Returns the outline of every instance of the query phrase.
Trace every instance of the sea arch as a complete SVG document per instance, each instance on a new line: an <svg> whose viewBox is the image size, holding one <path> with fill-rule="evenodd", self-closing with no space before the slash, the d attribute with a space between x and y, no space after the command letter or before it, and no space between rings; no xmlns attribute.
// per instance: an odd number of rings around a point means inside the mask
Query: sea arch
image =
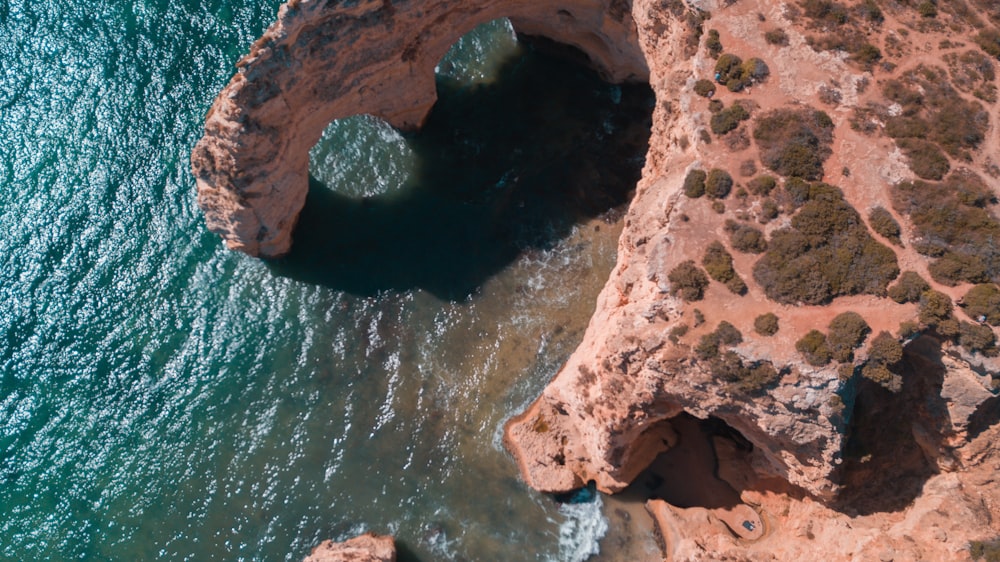
<svg viewBox="0 0 1000 562"><path fill-rule="evenodd" d="M437 99L433 70L452 44L479 24L507 16L519 33L542 36L580 49L604 77L615 82L648 80L649 70L639 42L629 0L390 0L347 1L291 0L279 8L278 18L237 64L238 71L217 97L206 117L205 133L192 152L192 166L198 189L198 201L210 230L222 236L228 248L261 257L278 257L290 251L293 231L308 193L309 150L318 141L325 127L333 120L365 113L380 117L401 130L419 128Z"/></svg>

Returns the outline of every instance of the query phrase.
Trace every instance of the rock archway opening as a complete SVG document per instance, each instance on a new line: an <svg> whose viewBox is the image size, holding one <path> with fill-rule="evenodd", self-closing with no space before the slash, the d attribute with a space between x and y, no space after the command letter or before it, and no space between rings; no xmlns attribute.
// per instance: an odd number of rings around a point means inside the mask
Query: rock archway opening
<svg viewBox="0 0 1000 562"><path fill-rule="evenodd" d="M526 251L550 248L582 221L598 217L611 218L624 209L640 177L648 145L654 96L644 83L614 84L603 80L580 50L538 37L514 36L510 24L500 20L479 28L461 40L452 51L437 63L436 101L419 130L403 132L370 115L335 121L312 151L307 199L294 233L295 244L287 257L269 264L276 273L358 294L418 288L448 299L464 299L484 281Z"/></svg>
<svg viewBox="0 0 1000 562"><path fill-rule="evenodd" d="M192 167L198 187L198 201L210 230L221 235L230 249L270 259L286 255L292 249L292 235L310 190L309 152L332 120L360 114L375 115L400 130L415 130L426 123L437 98L434 69L453 42L480 24L508 16L518 33L544 37L579 49L592 66L613 82L646 81L649 73L628 0L581 0L442 2L399 4L383 0L344 3L291 0L280 8L278 18L237 65L239 70L215 100L206 117L205 134L192 151Z"/></svg>

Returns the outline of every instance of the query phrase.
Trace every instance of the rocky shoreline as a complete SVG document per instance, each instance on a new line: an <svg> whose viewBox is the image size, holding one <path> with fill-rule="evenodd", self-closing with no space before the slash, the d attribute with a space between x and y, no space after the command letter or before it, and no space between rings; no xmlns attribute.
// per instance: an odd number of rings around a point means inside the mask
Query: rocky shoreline
<svg viewBox="0 0 1000 562"><path fill-rule="evenodd" d="M293 0L280 8L278 21L257 41L207 115L206 134L193 151L192 164L209 228L223 236L229 248L268 258L286 253L307 188L308 151L330 120L359 113L375 114L400 128L418 127L434 101L433 68L450 44L475 25L499 17L510 17L517 30L579 47L610 80L648 80L657 98L647 160L619 241L618 264L601 294L582 344L535 402L507 424L504 439L528 485L543 492L564 492L592 482L606 494L622 491L663 452L679 443L675 423L681 414L724 423L746 446L732 447L733 440L715 439L718 473L740 496L740 504L724 512L672 506L654 498L647 506L659 525L667 558L681 561L709 556L738 560L824 558L834 559L964 559L969 542L1000 536L1000 453L996 446L1000 432L990 414L997 409L994 361L964 352L932 324L921 337L903 337L906 386L890 395L863 375L865 353L856 362L813 364L803 359L797 339L844 311L861 311L870 333L891 332L917 314L915 304L896 304L877 291L840 297L820 306L775 302L756 281L736 297L719 284L706 284L703 303L694 304L680 293L670 275L684 260L698 260L713 236L725 237L724 218L754 218L762 202L721 196L710 206L684 192L690 171L719 167L740 178L740 160L758 170L747 128L717 132L707 98L695 92L697 80L711 77L716 60L700 46L706 26L727 49L763 57L771 68L770 77L729 93L720 88L712 101L745 105L754 116L776 109L825 107L833 138L823 180L837 184L844 201L855 209L893 208L890 187L913 176L893 139L866 136L854 127L858 109L883 102L872 83L902 74L907 58L926 49L913 38L905 49L890 26L881 23L871 40L900 51L899 64L875 69L841 53L813 48L807 39L815 30L797 8L763 0L720 1L586 0L554 2L361 2L346 6ZM719 376L719 364L698 357L696 345L724 320L741 335L727 353L740 365L774 365L774 377L758 390L742 391ZM844 500L895 460L923 468L897 474L909 487L882 486L886 507L862 508ZM916 228L903 220L902 242L892 250L900 266L928 276L929 258L915 251ZM947 30L918 25L922 16L888 9L886 16L928 42L947 36ZM755 335L754 316L775 311L783 324L777 337ZM979 170L989 170L993 139L961 164ZM734 270L749 280L757 258L736 253ZM957 301L968 285L934 282L931 288ZM891 420L901 430L892 436L862 422L866 419ZM870 436L869 453L851 457L851 441ZM996 138L997 106L989 105L988 139ZM981 180L995 194L1000 188L996 176L986 173ZM773 43L762 30L781 29L784 39ZM770 234L790 220L785 216L766 228Z"/></svg>

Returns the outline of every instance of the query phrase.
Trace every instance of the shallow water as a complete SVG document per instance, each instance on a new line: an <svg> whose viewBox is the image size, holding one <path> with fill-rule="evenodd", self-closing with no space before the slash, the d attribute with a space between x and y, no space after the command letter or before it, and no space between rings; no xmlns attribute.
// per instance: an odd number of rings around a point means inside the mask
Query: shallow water
<svg viewBox="0 0 1000 562"><path fill-rule="evenodd" d="M600 502L564 508L523 485L499 441L502 423L535 397L579 341L614 259L620 224L612 224L643 159L650 99L647 90L612 86L516 43L506 22L495 22L463 40L440 66L441 100L424 132L406 137L367 117L333 124L313 153L309 202L290 258L270 264L224 250L219 238L204 229L187 160L213 96L229 78L233 64L273 18L279 2L187 1L73 3L45 0L34 3L1 3L0 82L0 331L0 558L24 560L298 560L324 538L343 539L368 529L398 535L404 560L582 560L606 529ZM491 120L504 112L531 118Z"/></svg>

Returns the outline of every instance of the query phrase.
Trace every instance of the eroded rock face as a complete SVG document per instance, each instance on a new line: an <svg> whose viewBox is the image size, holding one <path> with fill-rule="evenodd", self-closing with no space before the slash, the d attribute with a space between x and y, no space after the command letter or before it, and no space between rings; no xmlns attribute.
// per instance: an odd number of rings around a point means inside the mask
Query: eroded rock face
<svg viewBox="0 0 1000 562"><path fill-rule="evenodd" d="M773 71L768 83L754 86L751 101L770 108L817 102L835 76L840 106L830 111L837 130L826 180L839 183L848 202L859 210L889 206L888 185L912 176L895 145L854 132L849 123L852 108L863 106L873 76L835 53L814 51L778 2L766 0L717 1L607 0L332 3L293 1L282 7L278 19L240 63L240 70L214 104L192 158L201 204L211 229L221 234L230 248L269 258L285 253L308 186L308 152L330 120L367 112L403 129L419 126L435 99L433 67L454 41L479 23L508 15L518 30L580 47L605 74L614 80L648 79L657 98L647 161L619 243L618 264L601 294L582 344L528 410L508 423L504 439L527 482L537 490L560 492L594 481L603 492L617 492L678 438L668 420L686 412L699 418L719 417L753 444L752 452L724 476L752 505L764 508L769 536L792 541L781 557L818 556L813 535L833 553L864 543L866 554L913 557L923 551L911 541L956 541L926 553L957 558L965 540L997 532L996 452L977 423L996 400L990 374L998 368L930 348L926 364L941 371L940 382L925 380L927 403L899 431L919 446L932 471L950 472L923 480L923 491L910 508L866 515L865 526L851 531L854 520L836 502L842 465L852 463L862 476L866 459L842 459L859 376L842 376L834 366L810 367L795 350L794 341L812 327L825 328L835 311L865 310L873 332L897 331L901 322L915 317L915 304L889 308L873 294L842 297L828 307L777 305L754 286L737 300L713 283L703 303L686 303L672 293L667 273L683 259L699 259L708 240L724 238L722 231L698 232L685 223L711 224L711 207L682 195L683 180L691 168L728 167L736 175L734 162L752 157L737 144L709 143L707 101L693 94L694 79L709 76L716 61L697 51L697 9L712 10L711 26L721 29L726 50L764 56ZM759 392L737 392L691 350L708 328L694 323L685 341L672 343L667 336L674 327L691 323L695 307L702 307L712 326L725 319L750 336L756 314L777 311L784 326L774 338L747 337L733 352L748 361L769 361L781 369L780 378ZM673 544L692 549L674 559L713 559L713 553L743 548L707 510L683 512L660 506L657 512L673 529L703 525L716 542L704 547L699 530L674 532ZM931 521L945 507L984 525L972 530ZM901 267L927 272L926 260L913 253L911 243L897 250ZM761 21L789 30L785 46L765 43ZM736 255L736 266L748 279L753 257ZM758 552L762 559L776 543L763 538ZM728 107L736 97L719 90Z"/></svg>
<svg viewBox="0 0 1000 562"><path fill-rule="evenodd" d="M302 562L396 562L396 551L393 537L377 535L373 533L367 533L343 542L324 541L318 546Z"/></svg>
<svg viewBox="0 0 1000 562"><path fill-rule="evenodd" d="M357 2L291 0L280 8L278 18L237 65L239 70L215 101L206 118L205 134L192 153L192 166L198 189L198 203L204 212L209 229L221 235L229 248L262 257L278 257L290 251L292 233L308 191L308 152L332 120L359 114L372 114L403 130L420 126L436 99L434 68L453 43L476 26L500 17L509 17L518 31L579 47L608 78L617 81L646 79L648 73L626 2L622 0L469 0L407 1L372 0Z"/></svg>

